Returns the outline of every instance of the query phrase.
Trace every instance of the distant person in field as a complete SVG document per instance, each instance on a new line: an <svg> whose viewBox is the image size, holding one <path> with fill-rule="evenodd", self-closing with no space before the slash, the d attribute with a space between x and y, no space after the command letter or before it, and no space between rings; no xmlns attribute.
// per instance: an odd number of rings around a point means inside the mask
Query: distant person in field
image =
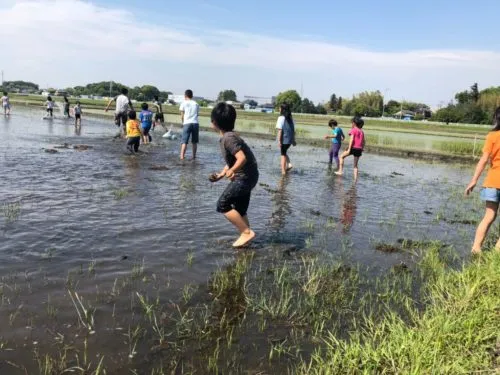
<svg viewBox="0 0 500 375"><path fill-rule="evenodd" d="M154 96L154 99L153 104L156 110L156 112L154 118L154 127L158 125L160 125L165 129L167 128L166 127L164 123L164 115L162 109L162 104L158 96Z"/></svg>
<svg viewBox="0 0 500 375"><path fill-rule="evenodd" d="M359 117L357 116L352 119L352 128L349 133L350 139L349 145L346 151L341 155L340 159L339 170L335 174L339 175L343 175L344 162L347 157L351 155L354 157L354 180L357 181L358 177L358 167L359 159L362 155L365 145L365 137L364 133L362 129L364 125L364 121Z"/></svg>
<svg viewBox="0 0 500 375"><path fill-rule="evenodd" d="M223 158L225 159L226 165L221 172L210 175L209 180L214 183L225 177L231 181L221 195L217 203L217 211L224 214L226 218L238 229L240 236L232 245L235 249L246 245L255 238L255 233L250 228L247 212L251 196L251 192L258 182L259 175L257 162L253 153L250 148L241 137L234 132L234 128L236 119L236 111L233 106L225 103L219 103L213 110L211 114L212 127L219 133L221 137L219 143Z"/></svg>
<svg viewBox="0 0 500 375"><path fill-rule="evenodd" d="M77 127L81 126L81 122L82 110L80 101L76 101L76 104L74 108L73 107L73 111L75 118L75 127Z"/></svg>
<svg viewBox="0 0 500 375"><path fill-rule="evenodd" d="M4 111L4 115L9 115L11 110L10 101L9 97L7 92L3 92L3 95L1 99L2 103L2 106Z"/></svg>
<svg viewBox="0 0 500 375"><path fill-rule="evenodd" d="M45 102L46 108L47 116L51 118L53 117L54 102L51 97L52 96L48 96L47 99L46 104Z"/></svg>
<svg viewBox="0 0 500 375"><path fill-rule="evenodd" d="M68 96L64 96L64 116L68 117L66 118L71 118L70 113L70 103L67 97Z"/></svg>
<svg viewBox="0 0 500 375"><path fill-rule="evenodd" d="M331 165L334 159L335 160L337 169L339 168L339 152L341 148L342 141L344 141L345 137L342 129L338 125L337 120L333 119L329 121L328 125L331 129L331 135L326 135L324 139L331 139L332 143L329 152L329 164Z"/></svg>
<svg viewBox="0 0 500 375"><path fill-rule="evenodd" d="M280 105L280 115L277 120L276 129L278 129L277 137L281 155L281 169L282 175L286 175L286 174L293 166L288 155L288 151L290 147L296 145L295 138L295 127L290 107L287 103Z"/></svg>
<svg viewBox="0 0 500 375"><path fill-rule="evenodd" d="M132 109L128 114L129 119L126 123L126 133L127 141L126 145L128 150L132 153L138 153L140 144L143 133L142 128L140 122L136 118L136 112Z"/></svg>
<svg viewBox="0 0 500 375"><path fill-rule="evenodd" d="M140 112L139 117L141 124L143 136L143 143L146 144L150 143L152 139L150 133L153 123L153 114L148 108L148 104L144 102L141 106L142 111Z"/></svg>
<svg viewBox="0 0 500 375"><path fill-rule="evenodd" d="M493 128L487 136L483 150L483 154L476 167L475 172L470 182L465 191L465 195L470 195L477 183L482 173L488 164L491 166L483 183L483 187L480 193L481 200L485 202L486 209L485 214L476 231L474 242L472 246L472 253L476 254L481 253L483 244L486 236L490 228L497 216L500 200L500 107L498 107L494 113ZM496 243L495 250L500 252L500 238Z"/></svg>
<svg viewBox="0 0 500 375"><path fill-rule="evenodd" d="M193 99L193 94L192 90L185 90L185 99L180 106L181 120L183 124L182 142L180 158L182 161L185 157L187 146L191 137L192 146L193 158L194 160L196 157L197 149L197 145L199 141L199 122L198 118L199 114L199 105Z"/></svg>
<svg viewBox="0 0 500 375"><path fill-rule="evenodd" d="M128 118L128 112L129 110L133 111L134 109L131 101L128 96L128 88L121 88L121 94L117 96L110 100L106 108L105 107L105 112L107 112L114 101L116 102L115 117L115 123L120 129L120 134L117 136L125 135L126 131L126 125Z"/></svg>

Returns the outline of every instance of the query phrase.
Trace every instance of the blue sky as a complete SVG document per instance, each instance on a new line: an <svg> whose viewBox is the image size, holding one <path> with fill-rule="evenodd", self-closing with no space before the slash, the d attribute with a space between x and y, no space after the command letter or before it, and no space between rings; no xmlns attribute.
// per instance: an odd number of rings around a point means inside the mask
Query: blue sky
<svg viewBox="0 0 500 375"><path fill-rule="evenodd" d="M423 0L417 3L390 0L342 2L315 0L292 3L281 0L244 2L215 0L167 1L101 1L87 2L83 0L0 0L0 17L8 23L0 29L0 36L8 45L0 50L0 67L6 72L6 79L27 79L45 85L60 87L110 79L130 85L154 84L162 89L180 92L189 87L201 96L214 97L221 89L234 88L239 95L271 96L282 90L304 87L304 95L316 101L326 100L331 93L346 97L363 90L382 90L390 98L423 101L435 106L449 101L456 91L465 89L476 81L482 87L500 84L500 45L497 41L496 30L498 1L484 0L476 2L464 1Z"/></svg>

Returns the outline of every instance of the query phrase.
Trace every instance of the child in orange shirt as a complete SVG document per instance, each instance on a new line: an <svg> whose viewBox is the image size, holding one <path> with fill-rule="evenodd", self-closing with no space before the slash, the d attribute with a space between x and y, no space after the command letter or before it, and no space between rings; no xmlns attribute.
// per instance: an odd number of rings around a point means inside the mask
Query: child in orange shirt
<svg viewBox="0 0 500 375"><path fill-rule="evenodd" d="M127 145L127 149L132 153L138 152L141 139L141 136L143 136L143 131L140 122L136 118L136 112L132 110L128 114L129 119L126 123L126 129Z"/></svg>
<svg viewBox="0 0 500 375"><path fill-rule="evenodd" d="M484 181L483 188L480 193L481 200L485 201L486 209L484 217L478 227L476 233L474 243L472 247L472 253L477 254L481 252L482 245L490 227L496 219L500 201L500 107L498 107L495 112L493 121L494 127L487 136L483 150L483 154L478 163L473 177L466 189L465 194L468 195L472 192L488 162L490 162L490 168ZM500 238L495 246L496 251L500 251Z"/></svg>

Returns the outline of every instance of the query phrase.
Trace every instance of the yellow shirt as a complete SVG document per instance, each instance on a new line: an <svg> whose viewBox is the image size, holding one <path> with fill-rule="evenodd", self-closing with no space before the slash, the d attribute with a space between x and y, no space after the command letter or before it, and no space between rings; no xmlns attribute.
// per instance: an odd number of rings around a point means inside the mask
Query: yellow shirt
<svg viewBox="0 0 500 375"><path fill-rule="evenodd" d="M128 138L135 137L139 137L141 136L140 127L140 122L137 120L128 120L126 124L127 139Z"/></svg>
<svg viewBox="0 0 500 375"><path fill-rule="evenodd" d="M490 157L491 166L484 181L483 186L487 188L493 188L500 189L500 131L495 131L489 133L486 138L485 144L483 149L483 153L488 153Z"/></svg>

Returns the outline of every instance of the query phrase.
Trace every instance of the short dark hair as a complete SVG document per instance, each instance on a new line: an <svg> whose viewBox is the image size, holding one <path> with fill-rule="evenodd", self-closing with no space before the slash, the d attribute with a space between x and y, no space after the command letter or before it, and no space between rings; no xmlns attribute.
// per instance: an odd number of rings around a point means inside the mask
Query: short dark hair
<svg viewBox="0 0 500 375"><path fill-rule="evenodd" d="M126 95L128 94L128 89L124 87L120 90L121 94Z"/></svg>
<svg viewBox="0 0 500 375"><path fill-rule="evenodd" d="M76 101L76 104L79 105L80 103L80 101Z"/></svg>
<svg viewBox="0 0 500 375"><path fill-rule="evenodd" d="M158 95L154 95L154 100L158 101L159 99Z"/></svg>
<svg viewBox="0 0 500 375"><path fill-rule="evenodd" d="M146 103L142 103L141 107L142 109L143 110L148 110L148 104Z"/></svg>
<svg viewBox="0 0 500 375"><path fill-rule="evenodd" d="M328 126L332 128L337 126L338 124L338 123L335 119L331 119L328 124Z"/></svg>
<svg viewBox="0 0 500 375"><path fill-rule="evenodd" d="M130 110L132 111L129 111L128 116L129 119L131 120L135 120L136 118L136 112L134 110Z"/></svg>
<svg viewBox="0 0 500 375"><path fill-rule="evenodd" d="M497 107L494 113L493 120L493 127L492 131L496 131L500 130L500 107Z"/></svg>
<svg viewBox="0 0 500 375"><path fill-rule="evenodd" d="M4 90L3 95L7 96L8 93L5 91Z"/></svg>
<svg viewBox="0 0 500 375"><path fill-rule="evenodd" d="M185 96L189 98L190 99L194 98L193 97L193 91L189 89L185 91Z"/></svg>
<svg viewBox="0 0 500 375"><path fill-rule="evenodd" d="M47 95L47 100L50 101L52 101L52 99L50 95L48 97Z"/></svg>
<svg viewBox="0 0 500 375"><path fill-rule="evenodd" d="M364 125L364 121L361 117L357 116L356 116L352 118L352 123L354 123L357 127L361 129Z"/></svg>
<svg viewBox="0 0 500 375"><path fill-rule="evenodd" d="M218 103L213 109L211 113L211 120L214 125L219 129L224 132L232 131L234 128L237 115L235 109L232 105L224 103Z"/></svg>

